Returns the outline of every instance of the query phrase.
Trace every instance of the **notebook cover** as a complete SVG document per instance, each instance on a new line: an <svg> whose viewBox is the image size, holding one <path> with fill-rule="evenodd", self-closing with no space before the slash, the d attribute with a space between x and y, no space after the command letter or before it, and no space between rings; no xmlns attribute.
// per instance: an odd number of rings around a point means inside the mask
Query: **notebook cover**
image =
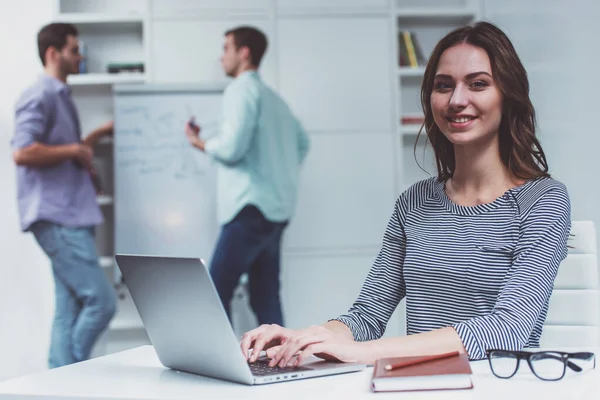
<svg viewBox="0 0 600 400"><path fill-rule="evenodd" d="M407 357L399 357L383 358L376 361L374 367L372 381L374 390L378 392L377 383L382 382L387 390L426 390L417 388L422 381L422 386L428 390L439 389L454 389L461 388L468 389L473 387L470 377L472 372L467 355L462 353L458 355L442 359L429 361L422 363L399 368L389 371L385 370L385 366L405 361L421 359L421 356ZM432 385L436 380L440 381L440 385L432 387ZM456 375L455 384L447 384L454 380L452 375ZM467 379L464 379L465 376L469 377L467 385ZM430 377L433 379L424 379ZM393 382L387 380L393 380Z"/></svg>

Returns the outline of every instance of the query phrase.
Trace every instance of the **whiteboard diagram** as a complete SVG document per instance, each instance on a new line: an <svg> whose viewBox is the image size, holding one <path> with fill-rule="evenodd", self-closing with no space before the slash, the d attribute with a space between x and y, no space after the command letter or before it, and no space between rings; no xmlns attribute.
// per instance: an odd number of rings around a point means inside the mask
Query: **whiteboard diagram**
<svg viewBox="0 0 600 400"><path fill-rule="evenodd" d="M221 104L222 90L195 89L188 87L179 89L169 85L147 85L141 87L116 87L114 93L115 135L115 245L117 253L185 257L197 257L210 260L218 232L216 201L216 166L209 157L188 143L183 127L193 114L198 124L202 127L201 137L207 138L217 134Z"/></svg>

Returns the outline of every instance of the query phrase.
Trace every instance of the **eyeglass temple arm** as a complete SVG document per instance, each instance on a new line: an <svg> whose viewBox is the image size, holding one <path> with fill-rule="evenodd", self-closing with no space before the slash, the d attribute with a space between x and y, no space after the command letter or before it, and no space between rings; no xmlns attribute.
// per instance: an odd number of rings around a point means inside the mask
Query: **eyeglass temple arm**
<svg viewBox="0 0 600 400"><path fill-rule="evenodd" d="M577 353L568 353L569 357L574 359L587 360L593 359L594 363L593 367L595 368L595 354L591 352L579 352ZM579 372L583 369L572 362L568 361L567 364L570 368L577 372Z"/></svg>
<svg viewBox="0 0 600 400"><path fill-rule="evenodd" d="M582 352L578 353L566 353L571 358L585 360L591 359L594 355L594 353L586 352ZM583 369L576 364L570 361L567 361L567 366L576 372L581 372ZM562 360L562 358L556 356L551 354L543 354L544 358L556 359L557 360ZM594 359L594 368L595 366L595 357Z"/></svg>

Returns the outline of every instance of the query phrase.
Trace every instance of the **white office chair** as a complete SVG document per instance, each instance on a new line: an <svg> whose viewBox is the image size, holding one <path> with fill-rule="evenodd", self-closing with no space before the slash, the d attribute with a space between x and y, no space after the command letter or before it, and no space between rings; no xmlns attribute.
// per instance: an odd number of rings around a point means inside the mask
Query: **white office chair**
<svg viewBox="0 0 600 400"><path fill-rule="evenodd" d="M550 301L549 310L544 326L540 344L541 348L549 348L558 349L562 347L600 347L600 285L597 252L596 231L593 221L573 221L569 243L569 254L560 266Z"/></svg>

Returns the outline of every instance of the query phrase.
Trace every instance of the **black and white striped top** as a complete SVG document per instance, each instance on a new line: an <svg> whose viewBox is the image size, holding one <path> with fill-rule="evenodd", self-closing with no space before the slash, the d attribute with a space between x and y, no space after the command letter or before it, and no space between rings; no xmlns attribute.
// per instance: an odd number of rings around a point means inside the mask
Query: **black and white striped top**
<svg viewBox="0 0 600 400"><path fill-rule="evenodd" d="M486 349L496 348L518 350L524 347L538 347L554 281L560 263L567 256L567 240L570 230L570 201L565 185L551 178L539 178L512 189L491 203L468 207L455 204L446 195L443 183L434 178L417 182L399 197L384 235L382 247L368 275L357 300L347 313L336 319L350 327L356 341L374 340L382 336L390 316L402 299L406 297L407 333L414 334L450 326L458 333L471 359L484 359Z"/></svg>

